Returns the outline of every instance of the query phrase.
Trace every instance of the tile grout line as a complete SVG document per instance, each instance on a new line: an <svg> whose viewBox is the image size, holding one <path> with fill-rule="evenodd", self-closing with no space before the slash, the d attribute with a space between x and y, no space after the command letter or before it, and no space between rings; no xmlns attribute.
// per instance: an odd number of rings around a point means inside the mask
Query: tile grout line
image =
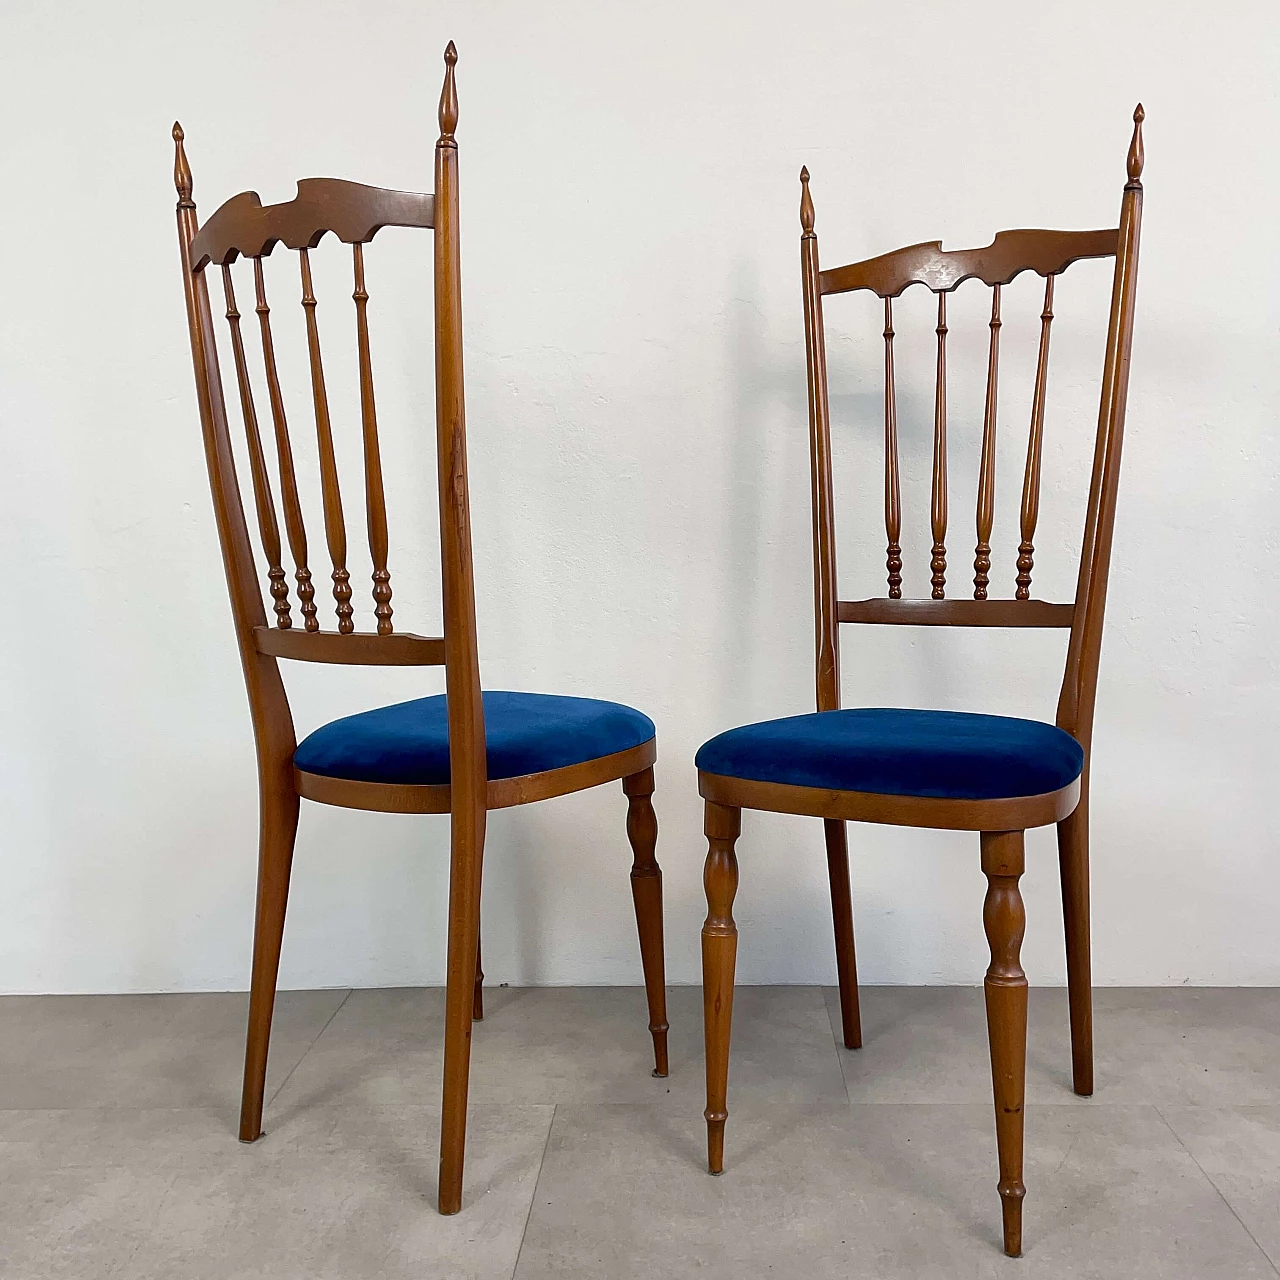
<svg viewBox="0 0 1280 1280"><path fill-rule="evenodd" d="M1258 1249L1273 1271L1280 1277L1280 1268L1258 1241L1214 1180L1202 1166L1193 1153L1167 1119L1158 1103L1152 1107L1174 1137L1179 1146L1183 1149L1206 1180L1211 1185L1226 1207Z"/></svg>
<svg viewBox="0 0 1280 1280"><path fill-rule="evenodd" d="M851 1051L846 1049L843 1039L843 1029L837 1034L835 1018L827 1001L826 989L820 985L817 989L822 1005L822 1010L826 1017L832 1033L832 1041L843 1086L845 1090L847 1106L853 1106L844 1065L844 1054Z"/></svg>
<svg viewBox="0 0 1280 1280"><path fill-rule="evenodd" d="M342 999L316 1035L288 1072L279 1086L271 1095L265 1105L272 1105L305 1058L311 1051L350 997L354 989L348 989Z"/></svg>
<svg viewBox="0 0 1280 1280"><path fill-rule="evenodd" d="M511 1280L515 1280L518 1271L520 1258L522 1254L530 1220L536 1203L540 1181L545 1164L545 1160L559 1104L553 1104L543 1151L540 1159L538 1171L525 1220L522 1230L520 1243L511 1275Z"/></svg>

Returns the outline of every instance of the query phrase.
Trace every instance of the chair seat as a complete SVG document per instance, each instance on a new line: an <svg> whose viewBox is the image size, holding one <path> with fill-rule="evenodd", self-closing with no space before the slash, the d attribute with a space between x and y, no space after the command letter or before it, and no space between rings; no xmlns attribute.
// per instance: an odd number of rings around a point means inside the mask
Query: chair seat
<svg viewBox="0 0 1280 1280"><path fill-rule="evenodd" d="M706 742L696 755L696 768L705 773L767 783L902 796L979 800L1042 795L1069 786L1082 772L1085 752L1072 736L1053 725L1033 720L934 710L857 708L807 714L753 724L729 730Z"/></svg>
<svg viewBox="0 0 1280 1280"><path fill-rule="evenodd" d="M483 694L489 779L518 777L579 764L640 746L655 737L655 725L646 715L618 703L584 698L531 693L488 691ZM418 785L450 783L449 741L445 695L435 695L355 714L329 723L308 735L295 751L294 765L303 772L355 781Z"/></svg>

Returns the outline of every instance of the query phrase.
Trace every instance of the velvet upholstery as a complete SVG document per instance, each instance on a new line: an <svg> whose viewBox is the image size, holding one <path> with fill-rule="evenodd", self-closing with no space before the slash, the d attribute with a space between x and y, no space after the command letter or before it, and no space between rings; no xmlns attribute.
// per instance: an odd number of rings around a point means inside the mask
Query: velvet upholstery
<svg viewBox="0 0 1280 1280"><path fill-rule="evenodd" d="M724 732L703 745L694 760L699 771L755 781L892 795L965 799L998 799L1043 794L1063 788L1080 776L1084 761L1083 749L1068 733L1044 722L979 714L929 710L858 708L808 714L748 725Z"/></svg>
<svg viewBox="0 0 1280 1280"><path fill-rule="evenodd" d="M489 778L510 778L578 764L639 746L655 736L655 726L645 715L621 704L585 698L529 693L490 691L483 693ZM437 695L372 710L330 722L306 737L296 750L293 763L304 772L358 781L405 784L448 784L450 775L446 696Z"/></svg>

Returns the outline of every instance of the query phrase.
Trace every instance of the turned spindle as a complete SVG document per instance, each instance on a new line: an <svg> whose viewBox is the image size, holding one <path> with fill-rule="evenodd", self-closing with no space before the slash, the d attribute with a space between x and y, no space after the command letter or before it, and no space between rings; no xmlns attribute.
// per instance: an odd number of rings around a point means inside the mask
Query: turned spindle
<svg viewBox="0 0 1280 1280"><path fill-rule="evenodd" d="M994 514L995 486L997 394L999 351L1001 286L998 282L992 288L993 295L990 327L990 341L977 507L977 543L975 549L974 599L987 600L991 559L990 541Z"/></svg>
<svg viewBox="0 0 1280 1280"><path fill-rule="evenodd" d="M276 361L269 306L267 298L262 258L256 255L253 259L256 303L255 310L259 320L260 336L279 467L286 534L294 564L298 596L305 629L312 632L319 629L314 585L308 563L308 549L285 410Z"/></svg>
<svg viewBox="0 0 1280 1280"><path fill-rule="evenodd" d="M322 362L309 251L305 246L299 251L302 283L302 304L305 315L314 409L318 443L324 519L327 545L333 567L332 578L339 632L345 634L353 632L350 577L346 564L346 537L327 393Z"/></svg>
<svg viewBox="0 0 1280 1280"><path fill-rule="evenodd" d="M354 300L356 308L362 431L364 452L367 526L373 570L372 577L378 635L389 635L393 632L390 575L387 568L388 548L388 532L373 383L367 316L368 293L365 286L363 245L358 242L353 245L354 271Z"/></svg>
<svg viewBox="0 0 1280 1280"><path fill-rule="evenodd" d="M931 555L931 594L934 599L945 599L946 553L945 543L948 519L948 494L946 352L947 325L945 292L938 292L937 351L931 503L931 529L933 540Z"/></svg>
<svg viewBox="0 0 1280 1280"><path fill-rule="evenodd" d="M900 542L901 509L895 376L894 371L894 334L891 298L884 298L885 383L884 402L885 432L885 497L886 563L889 598L900 599L902 594L902 563Z"/></svg>
<svg viewBox="0 0 1280 1280"><path fill-rule="evenodd" d="M1016 599L1029 599L1034 561L1034 540L1039 508L1044 414L1045 410L1051 325L1054 318L1053 309L1054 275L1047 276L1044 301L1041 317L1041 328L1020 515L1020 542L1017 562Z"/></svg>
<svg viewBox="0 0 1280 1280"><path fill-rule="evenodd" d="M286 575L281 563L281 541L260 433L241 332L241 316L236 304L231 266L225 262L221 268L225 303L225 314L229 327L240 400L249 454L251 480L261 540L268 563L269 587L278 626L282 630L292 627Z"/></svg>

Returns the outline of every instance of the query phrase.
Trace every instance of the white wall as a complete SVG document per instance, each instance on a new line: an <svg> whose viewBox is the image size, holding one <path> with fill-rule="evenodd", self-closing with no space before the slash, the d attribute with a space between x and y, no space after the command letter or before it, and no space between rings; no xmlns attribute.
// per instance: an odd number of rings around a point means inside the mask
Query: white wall
<svg viewBox="0 0 1280 1280"><path fill-rule="evenodd" d="M1280 983L1276 780L1277 492L1277 6L1268 3L882 4L246 3L186 11L171 5L9 4L0 58L1 289L0 632L0 988L13 992L237 988L247 983L255 860L255 768L199 441L174 236L170 122L182 118L202 214L244 187L286 200L295 176L334 174L392 186L429 186L443 45L458 41L469 421L482 660L487 685L617 697L649 711L659 726L658 804L671 981L697 981L703 847L692 757L702 739L737 722L810 709L812 618L796 171L810 166L823 259L830 265L939 235L954 248L982 244L1001 226L1114 224L1135 99L1147 106L1147 199L1128 433L1097 719L1094 818L1095 973L1099 983ZM439 983L443 977L447 822L305 808L281 981L293 986ZM613 788L493 817L486 860L485 967L494 983L638 983L621 795ZM369 252L374 354L390 468L397 620L425 631L438 625L430 435L429 241L390 231ZM860 968L867 983L972 982L985 968L976 838L856 827L851 840ZM953 706L1052 717L1063 638L845 631L845 702ZM825 865L816 821L748 816L740 849L740 978L747 982L834 982ZM1070 591L1100 359L1107 268L1083 263L1059 288L1040 561L1050 597ZM878 316L856 298L829 307L843 590L862 594L881 584ZM898 309L908 590L926 583L932 299L915 289ZM952 306L952 581L969 577L987 291L972 285ZM996 566L1010 592L1040 281L1025 276L1007 290ZM332 715L439 688L438 673L291 670L300 733ZM1037 984L1063 981L1053 836L1029 837L1027 971ZM339 429L354 449L349 284L338 245L316 251ZM291 369L300 373L295 278L274 261L273 294ZM293 377L295 440L306 442L305 385ZM347 512L357 550L363 518L353 483ZM325 559L313 503L313 566Z"/></svg>

